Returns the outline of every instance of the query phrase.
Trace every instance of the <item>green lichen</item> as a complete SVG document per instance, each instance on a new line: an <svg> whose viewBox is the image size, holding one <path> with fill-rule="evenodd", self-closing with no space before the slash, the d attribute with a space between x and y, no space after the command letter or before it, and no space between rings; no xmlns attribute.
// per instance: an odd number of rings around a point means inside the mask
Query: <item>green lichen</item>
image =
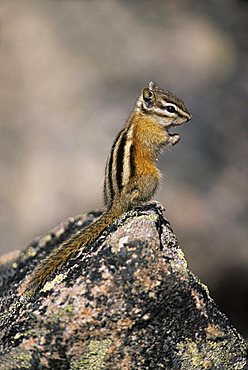
<svg viewBox="0 0 248 370"><path fill-rule="evenodd" d="M23 350L19 349L14 349L9 353L2 356L1 355L0 362L0 370L4 370L23 369L30 369L31 367L32 354L28 351Z"/></svg>
<svg viewBox="0 0 248 370"><path fill-rule="evenodd" d="M16 340L24 336L23 333L19 333L19 332L15 334L14 339Z"/></svg>
<svg viewBox="0 0 248 370"><path fill-rule="evenodd" d="M36 331L34 329L31 329L27 330L23 332L17 332L14 336L14 338L15 340L26 337L26 338L29 337L36 337L37 335Z"/></svg>
<svg viewBox="0 0 248 370"><path fill-rule="evenodd" d="M33 247L30 246L26 251L26 256L29 257L34 257L35 256L37 252L36 251Z"/></svg>
<svg viewBox="0 0 248 370"><path fill-rule="evenodd" d="M153 222L157 222L157 221L159 217L156 213L138 215L136 215L136 211L133 211L134 215L132 218L131 222L136 222L140 220L147 220ZM128 218L123 221L125 222L122 222L122 226L129 224L130 224L130 219L128 216ZM116 221L117 223L120 221Z"/></svg>
<svg viewBox="0 0 248 370"><path fill-rule="evenodd" d="M53 280L46 283L41 291L46 292L52 289L53 289L54 285L61 282L64 278L65 277L64 274L58 274L58 276L57 274Z"/></svg>
<svg viewBox="0 0 248 370"><path fill-rule="evenodd" d="M195 342L190 339L187 339L177 344L177 354L180 359L181 365L180 370L201 370L208 369L239 370L243 369L246 363L245 359L240 352L239 360L235 355L235 344L236 340L233 338L228 338L228 339L217 342L210 340L203 342L199 340ZM235 356L235 365L233 361Z"/></svg>
<svg viewBox="0 0 248 370"><path fill-rule="evenodd" d="M79 360L73 360L70 365L71 365L70 369L73 370L85 369L98 370L102 370L106 369L106 365L105 358L108 350L111 343L111 339L107 339L100 341L96 340L92 340L89 345L89 351L78 359Z"/></svg>
<svg viewBox="0 0 248 370"><path fill-rule="evenodd" d="M151 214L144 217L150 220L153 222L157 222L158 218L158 215L154 213L151 213Z"/></svg>
<svg viewBox="0 0 248 370"><path fill-rule="evenodd" d="M56 318L56 319L70 316L72 315L74 308L74 306L68 304L63 307L59 307L58 309L58 306L54 314L51 314L51 318Z"/></svg>

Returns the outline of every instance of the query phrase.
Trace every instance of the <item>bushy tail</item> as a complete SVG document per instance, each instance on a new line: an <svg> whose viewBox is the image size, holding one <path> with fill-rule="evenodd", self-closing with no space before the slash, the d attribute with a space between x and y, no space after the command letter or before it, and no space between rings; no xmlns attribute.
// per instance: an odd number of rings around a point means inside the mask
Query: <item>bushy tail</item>
<svg viewBox="0 0 248 370"><path fill-rule="evenodd" d="M32 296L38 289L42 287L51 276L54 273L60 268L74 255L81 249L92 242L109 226L119 217L125 212L120 208L116 207L113 207L101 215L95 222L84 229L78 232L74 235L67 241L63 243L44 260L35 269L27 279L22 284L19 291L20 293L28 296Z"/></svg>

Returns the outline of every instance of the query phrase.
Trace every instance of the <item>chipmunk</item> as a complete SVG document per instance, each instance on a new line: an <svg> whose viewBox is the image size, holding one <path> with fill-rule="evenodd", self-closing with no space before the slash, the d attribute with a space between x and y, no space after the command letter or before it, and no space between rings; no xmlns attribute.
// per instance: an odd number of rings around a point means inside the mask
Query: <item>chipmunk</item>
<svg viewBox="0 0 248 370"><path fill-rule="evenodd" d="M148 86L143 89L124 127L115 140L108 158L105 172L104 193L104 201L106 209L100 217L92 224L76 233L68 240L63 243L35 268L21 286L20 292L25 295L32 295L43 286L56 271L66 264L66 262L80 250L97 239L102 232L127 211L150 200L157 189L160 179L160 173L155 164L160 149L169 144L174 145L180 140L179 134L169 134L169 128L183 124L190 120L191 116L187 110L184 103L170 92L162 89L155 82L150 82Z"/></svg>

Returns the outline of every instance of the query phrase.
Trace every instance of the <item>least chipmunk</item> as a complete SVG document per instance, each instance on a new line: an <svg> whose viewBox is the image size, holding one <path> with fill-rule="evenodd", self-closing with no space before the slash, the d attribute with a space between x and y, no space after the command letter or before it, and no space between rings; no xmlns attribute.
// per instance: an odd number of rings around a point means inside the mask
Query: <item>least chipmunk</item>
<svg viewBox="0 0 248 370"><path fill-rule="evenodd" d="M169 144L174 145L180 140L179 135L169 133L170 128L184 123L190 120L191 116L187 110L184 103L170 92L162 89L155 82L150 82L148 87L143 89L132 112L126 122L125 126L118 135L113 145L108 158L105 172L104 199L106 210L94 223L74 234L70 239L63 243L38 265L22 284L20 291L26 295L32 295L45 284L47 280L73 256L80 250L92 242L108 227L124 213L150 200L158 186L160 179L160 173L155 164L158 155L161 148Z"/></svg>

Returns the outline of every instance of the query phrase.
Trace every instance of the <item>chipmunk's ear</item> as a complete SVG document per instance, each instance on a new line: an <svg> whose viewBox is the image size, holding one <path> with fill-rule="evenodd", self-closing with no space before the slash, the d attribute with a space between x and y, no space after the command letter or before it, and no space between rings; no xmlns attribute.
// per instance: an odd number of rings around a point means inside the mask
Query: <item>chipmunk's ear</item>
<svg viewBox="0 0 248 370"><path fill-rule="evenodd" d="M146 108L151 108L153 106L154 102L154 95L153 91L152 91L148 88L144 88L142 92L143 101Z"/></svg>
<svg viewBox="0 0 248 370"><path fill-rule="evenodd" d="M158 90L161 88L157 85L159 84L157 84L153 81L151 81L148 86L149 86L149 90L154 91Z"/></svg>

